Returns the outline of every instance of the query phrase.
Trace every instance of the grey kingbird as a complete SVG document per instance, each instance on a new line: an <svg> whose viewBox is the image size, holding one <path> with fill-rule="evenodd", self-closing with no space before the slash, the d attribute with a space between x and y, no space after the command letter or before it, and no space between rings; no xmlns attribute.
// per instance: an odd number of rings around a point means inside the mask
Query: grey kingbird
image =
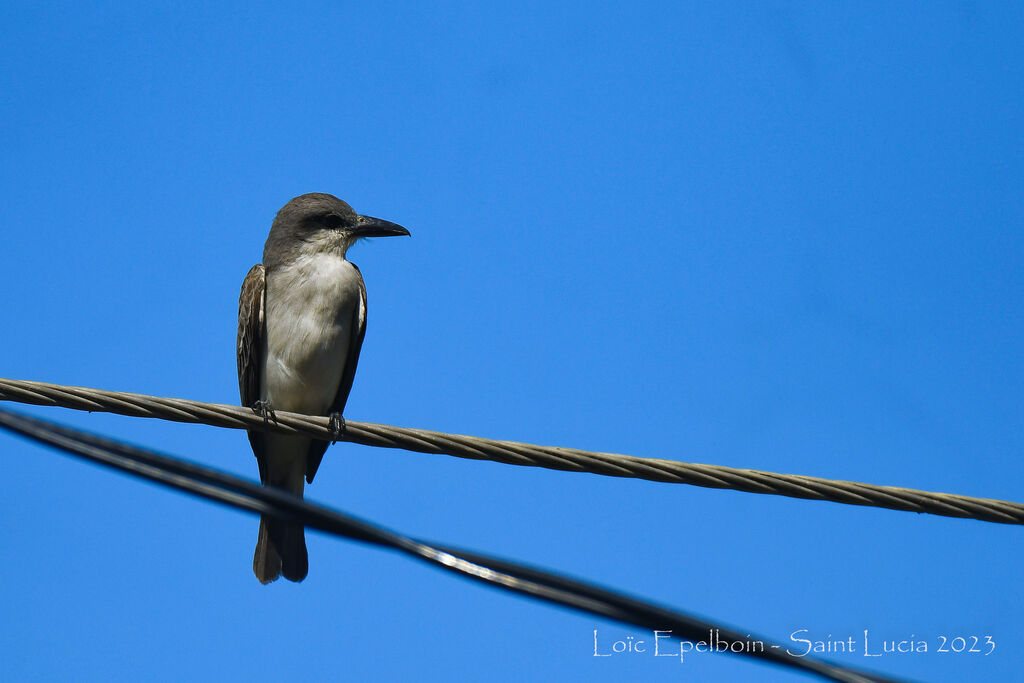
<svg viewBox="0 0 1024 683"><path fill-rule="evenodd" d="M263 263L253 266L244 280L240 294L237 345L238 380L242 404L267 417L275 410L330 416L333 431L344 429L342 414L352 385L366 325L366 291L360 270L346 259L346 250L362 237L410 235L404 227L383 220L357 214L349 205L329 194L312 193L293 198L277 213L264 247ZM258 462L261 483L302 496L305 481L311 484L329 442L250 429L247 435ZM252 570L261 583L269 583L282 574L290 581L301 581L308 573L308 560L303 526L261 515L258 540Z"/></svg>

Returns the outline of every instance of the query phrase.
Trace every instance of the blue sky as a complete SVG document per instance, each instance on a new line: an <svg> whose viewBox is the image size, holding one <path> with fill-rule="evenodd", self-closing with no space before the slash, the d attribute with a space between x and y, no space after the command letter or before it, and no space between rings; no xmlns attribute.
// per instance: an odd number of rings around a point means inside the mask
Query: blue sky
<svg viewBox="0 0 1024 683"><path fill-rule="evenodd" d="M369 293L368 332L346 417L488 437L1019 500L1024 479L1024 305L1024 12L1017 3L635 3L619 8L588 3L214 3L203 6L8 2L0 10L0 273L5 319L0 376L237 403L234 345L238 291L279 207L296 194L321 190L409 228L413 237L360 244L348 254L362 269ZM309 533L310 575L304 583L260 586L250 572L257 519L99 469L0 434L6 474L0 480L1 669L13 680L300 678L311 680L795 680L794 674L718 655L593 657L594 643L649 635L487 589L388 553ZM856 640L859 650L835 661L926 681L1008 680L1023 668L1020 528L913 514L526 468L339 444L331 448L307 497L408 533L564 571L775 639ZM256 463L242 432L37 407L32 412L256 478ZM928 653L864 657L864 630L875 653L885 641L925 641ZM937 652L945 639L976 637L997 643L992 655Z"/></svg>

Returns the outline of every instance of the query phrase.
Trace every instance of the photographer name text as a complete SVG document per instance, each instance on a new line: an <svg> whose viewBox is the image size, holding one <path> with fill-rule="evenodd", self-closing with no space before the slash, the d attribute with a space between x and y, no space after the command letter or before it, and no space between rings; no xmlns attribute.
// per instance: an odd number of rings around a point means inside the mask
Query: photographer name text
<svg viewBox="0 0 1024 683"><path fill-rule="evenodd" d="M724 637L718 629L709 630L706 638L695 640L674 638L672 630L654 630L649 637L642 638L632 635L616 638L602 638L596 628L593 632L593 657L604 657L638 655L678 658L681 663L689 653L725 653L762 652L768 649L785 650L789 655L797 657L828 654L843 654L870 657L928 653L985 656L990 655L996 650L996 643L991 635L938 635L931 637L919 637L914 634L896 638L875 636L866 628L861 634L837 638L830 634L820 637L813 637L807 629L797 629L790 634L788 644L773 644L748 636L744 639Z"/></svg>

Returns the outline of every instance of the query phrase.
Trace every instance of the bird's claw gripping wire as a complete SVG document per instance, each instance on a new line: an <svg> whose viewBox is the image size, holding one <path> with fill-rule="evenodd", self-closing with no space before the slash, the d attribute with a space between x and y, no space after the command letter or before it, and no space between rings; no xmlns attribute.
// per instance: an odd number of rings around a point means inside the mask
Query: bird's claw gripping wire
<svg viewBox="0 0 1024 683"><path fill-rule="evenodd" d="M253 405L252 409L255 414L263 419L265 425L270 420L276 424L277 420L275 412L270 401L257 400Z"/></svg>
<svg viewBox="0 0 1024 683"><path fill-rule="evenodd" d="M335 412L330 414L329 419L329 430L331 431L332 439L331 443L334 444L344 435L347 427L345 419L340 412Z"/></svg>

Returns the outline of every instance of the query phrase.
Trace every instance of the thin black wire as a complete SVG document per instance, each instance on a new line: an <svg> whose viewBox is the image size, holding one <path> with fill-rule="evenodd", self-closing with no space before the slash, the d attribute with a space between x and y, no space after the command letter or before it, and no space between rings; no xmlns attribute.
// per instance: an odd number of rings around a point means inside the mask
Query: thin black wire
<svg viewBox="0 0 1024 683"><path fill-rule="evenodd" d="M228 506L277 517L346 538L401 551L417 559L476 580L544 601L651 630L670 631L675 639L698 642L714 633L717 641L728 647L739 644L741 651L730 652L810 672L834 681L886 683L894 679L789 654L784 646L687 615L587 583L501 559L413 539L343 513L319 506L287 493L265 487L219 471L53 423L0 409L0 427L69 453ZM756 641L763 643L763 649L746 646Z"/></svg>

